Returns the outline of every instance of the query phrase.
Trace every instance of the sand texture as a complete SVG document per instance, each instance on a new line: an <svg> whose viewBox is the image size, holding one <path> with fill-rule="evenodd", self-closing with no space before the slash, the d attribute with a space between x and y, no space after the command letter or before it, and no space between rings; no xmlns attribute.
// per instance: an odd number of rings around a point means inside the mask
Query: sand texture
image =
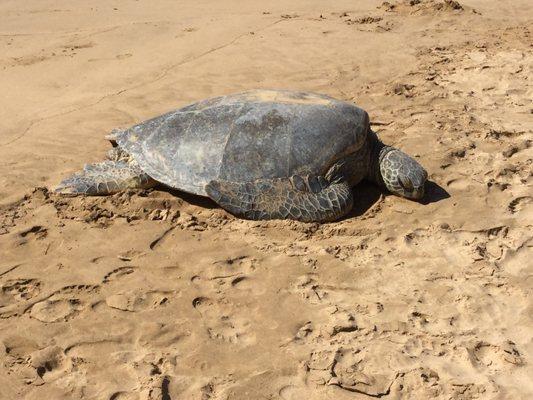
<svg viewBox="0 0 533 400"><path fill-rule="evenodd" d="M533 11L530 0L445 0L337 1L125 1L3 0L0 11L0 399L204 400L307 399L533 399L533 194L532 185ZM322 225L285 221L253 222L236 219L205 199L163 189L127 192L104 198L63 198L49 191L65 176L103 157L110 145L103 137L114 128L126 127L203 98L255 88L278 88L315 91L358 104L369 112L373 126L383 140L416 156L429 172L428 194L422 203L385 195L368 183L354 188L355 208L346 220Z"/></svg>

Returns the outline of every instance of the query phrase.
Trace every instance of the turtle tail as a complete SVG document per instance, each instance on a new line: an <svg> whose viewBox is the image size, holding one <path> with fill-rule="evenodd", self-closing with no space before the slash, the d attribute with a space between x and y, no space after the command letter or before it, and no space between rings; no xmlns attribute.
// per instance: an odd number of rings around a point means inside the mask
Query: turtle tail
<svg viewBox="0 0 533 400"><path fill-rule="evenodd" d="M57 193L68 195L104 195L113 194L126 189L145 188L149 188L155 186L156 182L145 173L134 163L120 160L116 161L111 160L107 160L99 163L89 164L85 165L83 171L78 172L63 180L54 191Z"/></svg>

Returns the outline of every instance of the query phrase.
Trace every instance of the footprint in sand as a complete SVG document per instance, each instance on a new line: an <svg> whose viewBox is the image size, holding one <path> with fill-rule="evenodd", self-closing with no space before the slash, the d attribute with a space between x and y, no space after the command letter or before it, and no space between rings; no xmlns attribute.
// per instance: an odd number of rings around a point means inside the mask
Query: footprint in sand
<svg viewBox="0 0 533 400"><path fill-rule="evenodd" d="M63 288L57 291L47 298L33 305L29 311L30 317L43 322L50 323L69 320L86 308L90 303L90 298L99 291L99 286L89 285L71 285Z"/></svg>
<svg viewBox="0 0 533 400"><path fill-rule="evenodd" d="M310 397L311 393L308 393L312 390L305 388L300 388L296 386L292 385L285 385L279 389L278 394L280 399L285 400L297 400Z"/></svg>
<svg viewBox="0 0 533 400"><path fill-rule="evenodd" d="M501 260L500 265L505 271L512 275L516 276L520 276L525 273L529 269L531 268L530 257L531 259L531 239L529 239L530 243L526 242L515 250L513 249L509 249Z"/></svg>
<svg viewBox="0 0 533 400"><path fill-rule="evenodd" d="M191 321L186 319L173 319L173 321L169 323L165 323L149 321L144 321L138 324L138 334L135 338L135 343L141 348L148 351L164 348L166 352L174 349L181 345L183 341L187 339L191 334L193 327Z"/></svg>
<svg viewBox="0 0 533 400"><path fill-rule="evenodd" d="M4 341L7 356L4 362L4 366L9 370L11 374L23 375L25 379L26 384L31 384L39 386L45 383L53 381L64 375L71 365L64 353L63 349L57 346L51 346L40 349L39 350L37 344L21 337L12 337Z"/></svg>
<svg viewBox="0 0 533 400"><path fill-rule="evenodd" d="M207 330L208 334L211 339L237 344L250 344L255 342L255 337L250 331L250 323L245 319L238 315L232 304L223 300L215 300L204 297L197 297L192 301L192 305L201 315Z"/></svg>
<svg viewBox="0 0 533 400"><path fill-rule="evenodd" d="M63 349L57 346L50 346L34 352L30 356L30 365L34 368L37 375L43 382L50 382L57 379L66 373L70 365L70 360L66 357Z"/></svg>
<svg viewBox="0 0 533 400"><path fill-rule="evenodd" d="M38 350L39 346L36 342L29 338L17 335L4 337L0 343L0 354L2 354L2 365L9 375L16 376L24 376L29 382L37 378L36 371L26 364L30 354Z"/></svg>
<svg viewBox="0 0 533 400"><path fill-rule="evenodd" d="M252 290L255 288L251 279L245 276L240 276L230 281L231 282L231 286L238 289L243 290Z"/></svg>
<svg viewBox="0 0 533 400"><path fill-rule="evenodd" d="M313 277L314 274L306 274L299 277L295 283L293 290L301 295L301 296L312 304L321 304L325 301L323 300L328 296L328 292L324 291Z"/></svg>
<svg viewBox="0 0 533 400"><path fill-rule="evenodd" d="M102 282L104 283L108 283L115 280L119 279L124 276L134 273L137 267L125 266L124 267L120 267L115 269L111 271L105 275Z"/></svg>
<svg viewBox="0 0 533 400"><path fill-rule="evenodd" d="M38 349L38 344L34 341L26 337L17 335L13 335L2 339L0 348L3 346L4 353L16 358L26 358L29 354Z"/></svg>
<svg viewBox="0 0 533 400"><path fill-rule="evenodd" d="M481 341L477 343L471 348L468 351L472 365L478 369L487 370L491 373L497 373L509 368L523 365L524 361L520 353L513 342L508 341L501 346L496 345Z"/></svg>
<svg viewBox="0 0 533 400"><path fill-rule="evenodd" d="M448 188L452 190L457 190L461 191L466 190L472 187L472 184L470 180L462 178L455 178L457 179L452 179L446 182L447 189Z"/></svg>
<svg viewBox="0 0 533 400"><path fill-rule="evenodd" d="M41 283L38 279L24 278L19 278L17 279L10 279L0 286L0 306L4 306L12 302L12 300L21 301L29 300L39 294Z"/></svg>
<svg viewBox="0 0 533 400"><path fill-rule="evenodd" d="M378 354L370 354L365 351L361 351L352 349L339 349L336 353L335 358L336 362L332 368L332 377L328 383L330 385L335 385L346 390L359 392L374 397L380 397L388 395L391 387L398 373L387 366L382 366L380 358L388 353L385 351L379 351ZM378 348L374 350L382 350Z"/></svg>
<svg viewBox="0 0 533 400"><path fill-rule="evenodd" d="M228 258L229 259L214 262L199 274L192 277L191 281L194 285L206 287L220 293L231 289L250 290L253 288L256 295L263 292L253 285L254 281L250 276L255 270L257 261L255 259L245 256L238 256L240 257Z"/></svg>
<svg viewBox="0 0 533 400"><path fill-rule="evenodd" d="M136 312L148 309L153 309L169 303L171 299L175 298L177 292L173 291L161 291L155 290L151 291L135 290L126 291L112 295L106 298L106 303L109 307L124 311Z"/></svg>
<svg viewBox="0 0 533 400"><path fill-rule="evenodd" d="M518 197L514 199L510 202L508 206L508 210L513 214L523 211L525 209L533 203L533 197L529 196L525 196L521 197Z"/></svg>

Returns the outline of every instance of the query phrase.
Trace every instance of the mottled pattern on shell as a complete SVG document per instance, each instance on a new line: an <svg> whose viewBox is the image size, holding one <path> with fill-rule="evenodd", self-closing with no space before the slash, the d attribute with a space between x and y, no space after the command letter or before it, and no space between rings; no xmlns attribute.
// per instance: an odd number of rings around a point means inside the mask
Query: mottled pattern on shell
<svg viewBox="0 0 533 400"><path fill-rule="evenodd" d="M124 131L115 134L118 145L130 154L141 168L154 179L171 187L195 194L206 195L204 186L212 180L222 180L238 182L249 182L261 179L285 178L294 175L322 175L339 159L359 151L367 144L368 116L365 111L351 104L319 94L279 90L255 90L242 93L218 97L201 101L144 122ZM367 166L363 166L365 170L352 172L364 176Z"/></svg>

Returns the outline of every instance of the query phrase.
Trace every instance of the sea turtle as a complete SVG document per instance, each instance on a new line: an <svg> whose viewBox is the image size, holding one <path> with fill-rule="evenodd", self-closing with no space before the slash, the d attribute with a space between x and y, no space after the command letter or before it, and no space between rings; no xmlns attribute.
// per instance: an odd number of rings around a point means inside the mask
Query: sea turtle
<svg viewBox="0 0 533 400"><path fill-rule="evenodd" d="M148 188L160 183L186 192L209 197L232 214L249 219L293 219L303 221L333 221L347 214L353 206L352 187L365 178L397 195L416 200L423 196L427 173L419 163L398 149L384 145L370 128L368 113L352 104L320 94L282 90L254 90L204 100L149 120L122 131L115 131L108 137L116 146L110 151L107 161L86 165L83 170L62 181L56 191L65 194L103 195L115 193L128 188Z"/></svg>

